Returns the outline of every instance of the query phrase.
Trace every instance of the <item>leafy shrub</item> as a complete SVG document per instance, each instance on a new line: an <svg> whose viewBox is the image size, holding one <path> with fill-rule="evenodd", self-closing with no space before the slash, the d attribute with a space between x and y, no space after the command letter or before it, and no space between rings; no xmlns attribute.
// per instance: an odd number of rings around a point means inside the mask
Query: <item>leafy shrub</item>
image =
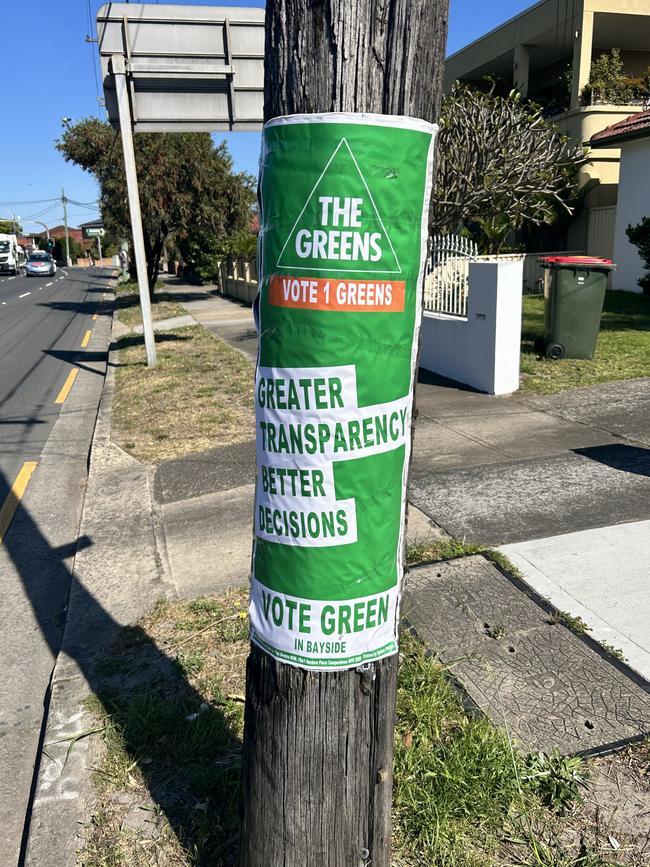
<svg viewBox="0 0 650 867"><path fill-rule="evenodd" d="M638 285L642 288L645 295L650 295L650 217L644 216L639 224L634 226L628 225L626 232L628 238L631 243L637 247L640 256L644 262L644 268L648 273L641 277L638 281Z"/></svg>
<svg viewBox="0 0 650 867"><path fill-rule="evenodd" d="M610 52L602 54L591 63L589 82L581 91L582 100L586 104L590 104L595 101L618 105L626 104L635 99L647 99L650 95L650 67L641 75L636 77L625 74L619 48L612 48Z"/></svg>

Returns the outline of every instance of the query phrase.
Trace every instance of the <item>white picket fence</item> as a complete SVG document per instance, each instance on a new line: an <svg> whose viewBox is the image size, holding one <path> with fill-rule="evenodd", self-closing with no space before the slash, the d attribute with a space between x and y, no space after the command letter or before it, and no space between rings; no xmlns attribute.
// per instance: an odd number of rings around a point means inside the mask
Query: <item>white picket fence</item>
<svg viewBox="0 0 650 867"><path fill-rule="evenodd" d="M424 284L424 309L434 312L465 317L467 312L467 299L469 288L469 263L478 260L478 248L474 241L463 236L453 235L436 235L430 237Z"/></svg>
<svg viewBox="0 0 650 867"><path fill-rule="evenodd" d="M522 262L522 294L540 293L543 289L543 270L537 261L542 257L557 255L585 255L583 250L536 252L538 253L512 253L485 255L479 255L475 242L462 236L452 235L432 235L429 240L429 245L425 276L423 305L425 310L436 313L463 317L467 316L467 307L469 291L469 271L470 263L483 261L496 262Z"/></svg>

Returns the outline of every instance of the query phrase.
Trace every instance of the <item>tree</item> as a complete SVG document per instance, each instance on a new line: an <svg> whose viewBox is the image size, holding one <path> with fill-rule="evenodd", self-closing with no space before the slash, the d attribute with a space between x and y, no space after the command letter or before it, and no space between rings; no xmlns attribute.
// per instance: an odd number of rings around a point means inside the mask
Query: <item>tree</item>
<svg viewBox="0 0 650 867"><path fill-rule="evenodd" d="M197 231L177 238L172 245L184 263L184 274L188 270L204 282L213 282L219 279L219 262L229 256L243 256L250 259L256 252L257 237L249 228L245 227L231 234L225 239L217 239L212 233Z"/></svg>
<svg viewBox="0 0 650 867"><path fill-rule="evenodd" d="M72 235L69 235L68 244L69 255L73 265L78 258L85 257L86 252L80 242L75 239ZM52 254L56 261L66 264L66 250L65 237L56 238Z"/></svg>
<svg viewBox="0 0 650 867"><path fill-rule="evenodd" d="M248 659L243 766L243 812L240 867L336 867L389 867L394 713L397 681L397 656L371 663L367 671L314 672L279 663L254 645ZM401 114L433 120L438 116L444 65L448 5L446 0L318 0L306 3L293 0L268 0L266 9L265 118L304 112L335 111ZM292 340L291 333L277 339Z"/></svg>
<svg viewBox="0 0 650 867"><path fill-rule="evenodd" d="M629 224L626 229L626 233L629 241L637 247L640 256L644 263L644 269L647 273L642 276L637 282L642 289L645 295L650 295L650 217L643 216L640 223L633 226Z"/></svg>
<svg viewBox="0 0 650 867"><path fill-rule="evenodd" d="M0 219L0 234L18 234L22 233L22 226L18 223L11 220Z"/></svg>
<svg viewBox="0 0 650 867"><path fill-rule="evenodd" d="M539 107L523 102L515 92L504 98L457 83L452 92L443 102L436 178L431 217L432 229L439 232L452 232L464 225L476 224L480 229L482 245L486 252L499 252L509 234L527 224L553 223L558 211L571 212L569 200L575 188L578 170L587 160L586 151L545 120Z"/></svg>
<svg viewBox="0 0 650 867"><path fill-rule="evenodd" d="M37 239L37 245L40 250L50 252L55 260L66 265L66 245L64 236L52 239L51 246L48 246L47 238L44 236ZM86 251L80 242L73 236L69 234L68 245L70 258L74 265L78 258L82 258L86 256Z"/></svg>
<svg viewBox="0 0 650 867"><path fill-rule="evenodd" d="M167 133L155 134L138 133L133 136L138 175L149 290L153 294L165 242L172 237L183 238L199 233L221 240L247 225L253 200L253 178L243 173L234 173L232 160L224 144L215 146L209 133ZM67 161L74 162L94 175L99 185L104 224L108 232L117 237L130 233L130 220L120 133L107 123L89 117L67 128L57 146Z"/></svg>

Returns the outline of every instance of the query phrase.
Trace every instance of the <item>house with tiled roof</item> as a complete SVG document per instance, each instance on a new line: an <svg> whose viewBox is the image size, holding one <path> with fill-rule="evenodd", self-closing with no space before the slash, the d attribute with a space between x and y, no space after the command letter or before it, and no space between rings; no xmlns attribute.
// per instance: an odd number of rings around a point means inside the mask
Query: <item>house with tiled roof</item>
<svg viewBox="0 0 650 867"><path fill-rule="evenodd" d="M638 281L644 273L644 265L635 246L628 241L626 230L628 225L636 225L645 216L650 217L650 109L630 116L591 136L590 145L594 150L620 148L620 163L618 193L615 218L613 256L618 268L613 275L613 288L641 292Z"/></svg>

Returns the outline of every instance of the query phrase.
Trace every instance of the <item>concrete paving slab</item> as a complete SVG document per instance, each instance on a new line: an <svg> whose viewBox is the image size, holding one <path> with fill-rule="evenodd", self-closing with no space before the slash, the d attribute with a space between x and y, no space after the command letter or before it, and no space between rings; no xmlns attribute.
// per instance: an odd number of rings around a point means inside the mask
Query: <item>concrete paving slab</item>
<svg viewBox="0 0 650 867"><path fill-rule="evenodd" d="M249 580L253 532L254 483L207 494L190 499L163 504L161 509L167 557L172 579L178 595L182 598L190 598L246 585Z"/></svg>
<svg viewBox="0 0 650 867"><path fill-rule="evenodd" d="M162 332L169 331L184 327L192 326L197 324L197 320L192 315L183 315L160 320L154 320L153 325L154 332ZM143 334L143 324L134 325L133 331L139 334Z"/></svg>
<svg viewBox="0 0 650 867"><path fill-rule="evenodd" d="M600 385L576 389L556 395L544 397L526 397L527 403L539 409L601 429L650 446L650 378L633 380L612 382Z"/></svg>
<svg viewBox="0 0 650 867"><path fill-rule="evenodd" d="M246 442L189 454L180 458L167 461L159 465L155 471L154 492L158 503L169 503L241 486L255 482L255 441L251 440Z"/></svg>
<svg viewBox="0 0 650 867"><path fill-rule="evenodd" d="M468 438L485 445L511 460L558 454L577 448L612 444L619 441L606 433L574 422L537 412L524 412L497 415L467 416L458 416L444 419L444 423L451 429Z"/></svg>
<svg viewBox="0 0 650 867"><path fill-rule="evenodd" d="M650 732L650 696L645 688L556 620L527 594L523 585L506 577L491 563L482 557L468 557L411 570L402 610L410 623L462 685L471 701L496 724L506 728L527 750L560 750L564 753L598 752L625 741L642 737Z"/></svg>
<svg viewBox="0 0 650 867"><path fill-rule="evenodd" d="M648 544L650 540L650 520L607 527L503 546L502 550L522 572L527 582L542 596L549 599L556 608L582 618L597 641L607 643L622 650L630 666L650 683L650 561L648 557Z"/></svg>
<svg viewBox="0 0 650 867"><path fill-rule="evenodd" d="M491 416L529 412L529 407L521 404L510 396L495 396L475 391L469 387L421 369L419 370L416 394L416 403L419 412L430 419L445 419L460 415L486 415Z"/></svg>
<svg viewBox="0 0 650 867"><path fill-rule="evenodd" d="M446 538L446 534L424 513L412 504L409 504L408 511L407 536L407 545L427 544L441 539Z"/></svg>
<svg viewBox="0 0 650 867"><path fill-rule="evenodd" d="M418 475L411 481L410 500L454 537L477 543L502 544L557 535L572 529L576 531L602 526L646 519L650 517L650 450L623 445L617 445L531 460L496 464L488 466Z"/></svg>
<svg viewBox="0 0 650 867"><path fill-rule="evenodd" d="M251 362L255 363L257 359L258 337L252 318L248 323L222 321L216 322L208 321L201 323L214 335L225 341L232 347L243 353Z"/></svg>
<svg viewBox="0 0 650 867"><path fill-rule="evenodd" d="M508 461L507 457L494 448L462 434L440 421L428 419L420 416L417 421L413 446L413 455L411 473L413 477L426 476L434 472L457 468L464 468Z"/></svg>

